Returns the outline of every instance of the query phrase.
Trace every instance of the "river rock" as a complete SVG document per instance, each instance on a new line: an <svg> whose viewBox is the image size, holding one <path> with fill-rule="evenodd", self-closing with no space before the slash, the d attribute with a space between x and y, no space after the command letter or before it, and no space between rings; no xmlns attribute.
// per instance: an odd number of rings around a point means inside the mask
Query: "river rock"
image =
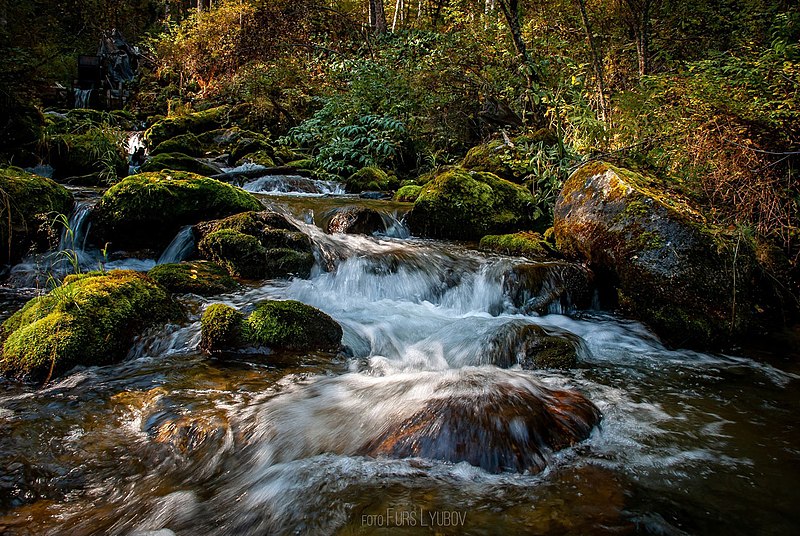
<svg viewBox="0 0 800 536"><path fill-rule="evenodd" d="M4 194L0 203L0 263L4 264L17 262L30 251L44 251L56 245L62 227L54 223L57 214L70 215L74 202L72 194L62 186L49 179L28 173L16 167L0 168L0 189Z"/></svg>
<svg viewBox="0 0 800 536"><path fill-rule="evenodd" d="M354 173L344 181L347 193L359 193L363 191L384 191L393 189L397 181L395 177L388 174L383 170L374 166L368 166Z"/></svg>
<svg viewBox="0 0 800 536"><path fill-rule="evenodd" d="M400 202L409 202L413 203L418 197L422 189L422 186L414 184L403 185L394 195L394 200Z"/></svg>
<svg viewBox="0 0 800 536"><path fill-rule="evenodd" d="M231 275L251 279L282 277L293 275L307 278L314 263L311 240L285 217L277 213L269 211L243 213L220 220L205 222L195 226L195 233L199 240L198 249L200 255L225 267Z"/></svg>
<svg viewBox="0 0 800 536"><path fill-rule="evenodd" d="M527 174L530 163L530 150L540 145L549 146L556 144L558 140L557 136L548 129L541 129L530 134L519 136L509 140L501 139L493 140L487 143L476 146L470 149L461 163L462 168L474 171L488 172L515 183L521 183Z"/></svg>
<svg viewBox="0 0 800 536"><path fill-rule="evenodd" d="M92 128L82 133L72 133L54 136L49 149L49 163L54 169L53 177L57 180L91 186L105 185L116 182L118 178L127 175L128 163L120 131L114 131L107 128Z"/></svg>
<svg viewBox="0 0 800 536"><path fill-rule="evenodd" d="M167 117L156 122L145 132L144 137L150 147L154 148L163 142L167 140L183 134L199 134L217 129L226 123L229 117L229 107L221 106L202 111Z"/></svg>
<svg viewBox="0 0 800 536"><path fill-rule="evenodd" d="M566 182L555 207L554 229L559 250L568 257L585 259L595 272L606 274L616 286L619 303L626 312L646 322L669 343L676 345L705 346L723 344L747 329L754 303L752 290L756 264L752 241L745 236L711 224L687 200L667 191L653 179L603 162L591 162L578 169Z"/></svg>
<svg viewBox="0 0 800 536"><path fill-rule="evenodd" d="M549 261L545 262L518 264L514 266L504 275L503 282L504 292L515 306L523 313L536 313L540 314L568 312L575 309L584 309L589 307L592 301L594 276L590 270L582 264L564 261Z"/></svg>
<svg viewBox="0 0 800 536"><path fill-rule="evenodd" d="M256 197L240 188L192 173L167 170L159 172L143 173L128 177L106 191L93 213L97 239L101 245L109 241L117 249L164 248L182 226L198 223L203 219L223 217L241 212L258 210L263 207Z"/></svg>
<svg viewBox="0 0 800 536"><path fill-rule="evenodd" d="M154 172L166 170L184 171L194 173L205 176L211 176L221 173L220 169L207 163L187 155L179 152L173 153L165 153L157 154L148 159L141 167L141 172Z"/></svg>
<svg viewBox="0 0 800 536"><path fill-rule="evenodd" d="M196 261L157 265L148 272L148 276L171 292L176 293L189 293L206 296L230 292L239 286L224 268L214 263L200 260Z"/></svg>
<svg viewBox="0 0 800 536"><path fill-rule="evenodd" d="M519 365L525 370L551 368L566 369L576 367L580 356L588 354L588 350L582 340L573 334L556 328L550 327L545 328L539 325L513 321L506 324L492 336L487 345L487 353L492 356L492 364L504 368Z"/></svg>
<svg viewBox="0 0 800 536"><path fill-rule="evenodd" d="M382 217L376 210L363 207L345 207L336 211L336 212L327 225L327 232L333 234L338 233L371 235L375 232L384 231L385 227Z"/></svg>
<svg viewBox="0 0 800 536"><path fill-rule="evenodd" d="M443 171L423 187L408 217L408 221L413 235L420 236L468 240L477 240L488 234L500 234L514 232L524 228L530 228L533 222L534 200L528 190L489 173L473 172L456 168Z"/></svg>
<svg viewBox="0 0 800 536"><path fill-rule="evenodd" d="M337 352L341 347L342 329L332 318L317 309L296 300L261 302L247 318L240 312L225 304L214 304L208 307L201 318L202 330L201 348L210 355L222 356L233 353L269 353L276 350L288 350L298 352Z"/></svg>
<svg viewBox="0 0 800 536"><path fill-rule="evenodd" d="M558 258L559 256L551 244L538 233L526 231L522 231L517 233L501 235L489 235L482 237L479 244L479 248L484 251L489 251L506 255L523 256L533 259L541 260Z"/></svg>
<svg viewBox="0 0 800 536"><path fill-rule="evenodd" d="M552 390L537 386L500 382L481 390L470 389L431 399L418 411L382 435L367 443L359 452L364 455L397 458L421 457L457 463L465 461L486 471L497 473L506 471L538 473L546 467L549 453L571 446L587 438L600 419L600 411L583 396L575 392Z"/></svg>
<svg viewBox="0 0 800 536"><path fill-rule="evenodd" d="M0 372L8 376L38 380L58 377L77 365L94 366L108 364L122 360L126 355L135 337L148 327L183 317L180 308L165 289L146 276L137 272L117 270L111 272L86 274L69 276L63 284L40 298L34 298L2 324L0 331L2 354L0 361Z"/></svg>

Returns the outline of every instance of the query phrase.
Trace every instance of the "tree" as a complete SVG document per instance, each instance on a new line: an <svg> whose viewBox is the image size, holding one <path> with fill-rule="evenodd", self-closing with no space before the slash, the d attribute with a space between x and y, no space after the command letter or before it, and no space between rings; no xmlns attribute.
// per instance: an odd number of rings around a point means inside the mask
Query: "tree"
<svg viewBox="0 0 800 536"><path fill-rule="evenodd" d="M369 0L369 20L371 28L375 31L376 34L384 33L387 28L387 24L383 0Z"/></svg>
<svg viewBox="0 0 800 536"><path fill-rule="evenodd" d="M606 93L604 71L602 60L597 45L589 18L587 13L585 0L576 0L580 11L582 21L589 45L592 62L597 82L598 90L598 95L601 118L605 121L607 116L606 103Z"/></svg>
<svg viewBox="0 0 800 536"><path fill-rule="evenodd" d="M650 25L652 12L655 8L656 0L621 0L623 9L622 12L623 20L633 34L636 45L638 60L638 69L640 78L650 73L650 53L649 49L650 41L650 33L651 29Z"/></svg>

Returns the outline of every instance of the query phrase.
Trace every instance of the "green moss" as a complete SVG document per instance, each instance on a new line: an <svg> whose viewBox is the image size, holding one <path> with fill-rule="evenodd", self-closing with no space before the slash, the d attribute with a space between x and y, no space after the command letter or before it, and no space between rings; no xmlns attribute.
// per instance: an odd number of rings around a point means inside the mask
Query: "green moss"
<svg viewBox="0 0 800 536"><path fill-rule="evenodd" d="M158 265L148 272L148 276L171 292L176 293L190 293L203 296L207 296L229 292L238 286L225 269L217 264L205 261L193 261L179 263Z"/></svg>
<svg viewBox="0 0 800 536"><path fill-rule="evenodd" d="M534 200L529 192L523 188L489 173L470 173L457 167L443 172L424 186L414 205L410 220L412 231L423 236L473 240L488 234L497 234L514 231L531 225Z"/></svg>
<svg viewBox="0 0 800 536"><path fill-rule="evenodd" d="M315 166L313 160L307 158L303 159L293 160L286 163L286 166L297 169L306 170L314 170Z"/></svg>
<svg viewBox="0 0 800 536"><path fill-rule="evenodd" d="M273 159L270 155L270 151L256 151L256 152L249 154L234 161L237 166L241 165L247 162L266 167L272 167L276 165Z"/></svg>
<svg viewBox="0 0 800 536"><path fill-rule="evenodd" d="M134 337L147 327L181 317L181 311L165 289L149 278L139 273L130 271L113 271L108 273L89 274L71 279L42 297L34 298L2 325L0 336L3 344L0 371L6 375L40 379L50 376L55 377L78 365L103 365L118 361L124 358Z"/></svg>
<svg viewBox="0 0 800 536"><path fill-rule="evenodd" d="M28 173L18 167L0 168L0 263L12 263L18 261L32 248L39 251L48 249L57 238L60 230L53 224L56 214L70 215L74 202L72 194L62 186L49 179Z"/></svg>
<svg viewBox="0 0 800 536"><path fill-rule="evenodd" d="M141 168L141 172L154 172L166 170L184 171L194 173L205 176L211 176L220 173L218 169L197 159L182 153L178 152L176 153L166 153L158 154L148 159L146 163Z"/></svg>
<svg viewBox="0 0 800 536"><path fill-rule="evenodd" d="M183 134L164 141L155 147L150 154L154 156L157 155L171 153L179 153L194 157L201 157L206 155L208 148L205 144L201 143L195 134Z"/></svg>
<svg viewBox="0 0 800 536"><path fill-rule="evenodd" d="M54 178L58 179L79 178L71 181L87 185L100 185L115 182L118 178L127 174L128 165L121 132L117 130L106 128L92 128L80 134L65 134L56 136L50 141L49 160L54 169Z"/></svg>
<svg viewBox="0 0 800 536"><path fill-rule="evenodd" d="M401 187L396 193L394 197L394 201L405 202L415 202L419 195L422 190L422 186L414 185L407 185Z"/></svg>
<svg viewBox="0 0 800 536"><path fill-rule="evenodd" d="M205 236L198 245L198 249L204 257L217 263L222 266L232 275L249 279L259 279L265 277L266 271L266 250L256 237L230 229L220 229Z"/></svg>
<svg viewBox="0 0 800 536"><path fill-rule="evenodd" d="M223 349L234 349L245 345L247 340L246 327L243 314L225 304L211 304L204 312L201 318L201 348L205 351L211 353Z"/></svg>
<svg viewBox="0 0 800 536"><path fill-rule="evenodd" d="M312 253L288 248L276 248L267 250L266 255L265 273L267 278L284 277L292 275L304 278L309 276L314 263L314 257Z"/></svg>
<svg viewBox="0 0 800 536"><path fill-rule="evenodd" d="M545 239L539 233L527 232L518 232L520 233L501 235L488 235L481 238L479 245L480 249L504 254L508 255L521 256L532 258L545 258L552 257L554 253Z"/></svg>
<svg viewBox="0 0 800 536"><path fill-rule="evenodd" d="M391 189L392 185L392 181L387 173L379 168L374 166L370 166L361 169L349 177L345 182L346 191L350 193L357 193L370 190L378 190L383 191Z"/></svg>
<svg viewBox="0 0 800 536"><path fill-rule="evenodd" d="M202 329L201 346L204 351L213 354L222 354L250 348L268 347L276 350L285 349L299 351L317 351L334 352L338 350L341 342L342 332L341 327L326 314L312 307L296 301L268 301L259 304L249 317L245 318L242 314L227 305L215 304L206 309L201 320Z"/></svg>
<svg viewBox="0 0 800 536"><path fill-rule="evenodd" d="M135 175L125 179L108 190L103 196L95 212L98 233L103 241L109 241L116 247L162 247L184 225L193 224L203 219L228 216L236 213L261 209L262 205L253 195L241 189L219 181L187 172L173 171L163 171Z"/></svg>
<svg viewBox="0 0 800 536"><path fill-rule="evenodd" d="M203 111L164 118L154 123L145 133L144 138L151 147L155 147L167 140L186 133L198 134L218 128L227 122L229 109L223 106Z"/></svg>

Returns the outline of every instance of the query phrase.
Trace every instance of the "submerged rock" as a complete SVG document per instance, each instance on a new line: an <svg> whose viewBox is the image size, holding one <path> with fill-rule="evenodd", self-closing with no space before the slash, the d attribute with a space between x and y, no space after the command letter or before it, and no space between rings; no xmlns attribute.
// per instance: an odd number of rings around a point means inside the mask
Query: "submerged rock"
<svg viewBox="0 0 800 536"><path fill-rule="evenodd" d="M0 372L9 376L39 380L58 377L77 365L94 366L108 364L122 360L126 355L135 336L150 326L181 318L182 313L167 291L147 276L134 271L113 271L106 273L95 273L69 276L62 285L43 296L32 299L20 310L3 323L0 332L2 343L2 357L0 361Z"/></svg>
<svg viewBox="0 0 800 536"><path fill-rule="evenodd" d="M257 210L263 207L256 197L241 189L219 181L191 173L176 171L161 171L130 176L112 187L105 193L94 211L93 217L96 224L96 235L101 243L110 242L116 248L165 247L181 226L197 223L206 218L222 217L241 212Z"/></svg>
<svg viewBox="0 0 800 536"><path fill-rule="evenodd" d="M469 240L476 240L485 235L506 233L532 227L534 199L526 189L488 173L472 173L458 168L445 171L426 184L416 200L408 219L413 234L420 236Z"/></svg>
<svg viewBox="0 0 800 536"><path fill-rule="evenodd" d="M528 263L515 265L504 275L503 290L515 307L524 313L536 313L540 314L569 312L574 309L585 309L591 305L593 294L593 273L581 264L563 261L552 261L550 262Z"/></svg>
<svg viewBox="0 0 800 536"><path fill-rule="evenodd" d="M260 303L248 317L229 306L222 304L215 304L208 307L202 317L202 335L201 348L206 352L213 355L221 355L242 352L252 353L262 351L282 350L336 352L341 347L342 329L332 318L317 309L296 301L286 301L269 301Z"/></svg>
<svg viewBox="0 0 800 536"><path fill-rule="evenodd" d="M385 228L382 217L376 210L363 207L345 207L336 211L336 212L327 225L327 232L333 234L338 233L371 235L372 233L385 230Z"/></svg>
<svg viewBox="0 0 800 536"><path fill-rule="evenodd" d="M57 214L70 215L74 202L72 194L62 186L49 179L28 173L17 167L0 168L0 189L3 195L0 201L0 264L13 263L18 261L30 251L44 251L56 245L61 228L54 223Z"/></svg>
<svg viewBox="0 0 800 536"><path fill-rule="evenodd" d="M710 223L682 197L667 192L648 177L601 162L592 162L581 167L566 182L556 205L554 227L559 250L567 256L586 259L594 270L609 276L617 289L619 303L625 311L644 321L669 342L678 345L705 346L723 344L733 335L741 334L748 328L754 303L752 289L756 264L751 240Z"/></svg>
<svg viewBox="0 0 800 536"><path fill-rule="evenodd" d="M270 439L270 462L279 463L326 453L396 458L418 457L454 463L466 462L490 472L508 471L538 473L546 467L551 453L585 440L601 419L600 411L585 397L575 392L547 388L524 373L497 369L475 369L468 368L444 371L407 373L378 377L361 374L351 374L319 380L276 397L266 405L260 416L260 421L268 424L263 431Z"/></svg>
<svg viewBox="0 0 800 536"><path fill-rule="evenodd" d="M190 293L205 296L209 296L229 292L237 288L238 284L230 276L227 270L217 264L206 261L192 261L186 262L159 265L148 271L148 276L171 292L176 293Z"/></svg>
<svg viewBox="0 0 800 536"><path fill-rule="evenodd" d="M311 240L283 216L274 212L263 211L238 214L224 219L201 223L195 227L195 233L199 238L198 250L203 257L224 266L231 275L251 279L282 277L293 275L304 277L308 276L314 263Z"/></svg>
<svg viewBox="0 0 800 536"><path fill-rule="evenodd" d="M572 368L577 365L580 355L588 352L580 338L571 333L551 327L545 328L538 325L521 322L509 322L496 332L488 342L487 353L493 357L491 363L504 369L518 364L524 369L560 368L561 369Z"/></svg>

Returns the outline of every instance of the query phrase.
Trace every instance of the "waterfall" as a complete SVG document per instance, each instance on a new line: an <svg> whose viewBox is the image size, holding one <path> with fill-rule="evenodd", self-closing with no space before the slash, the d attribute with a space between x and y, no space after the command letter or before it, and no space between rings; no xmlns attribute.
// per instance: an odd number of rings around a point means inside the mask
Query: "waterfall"
<svg viewBox="0 0 800 536"><path fill-rule="evenodd" d="M63 229L59 245L59 251L71 250L79 253L84 252L89 231L91 226L90 215L95 203L91 201L82 201L77 203L73 212L69 219L68 228Z"/></svg>
<svg viewBox="0 0 800 536"><path fill-rule="evenodd" d="M84 90L82 89L76 89L75 92L74 108L78 109L83 108L88 108L91 94L93 90L89 89Z"/></svg>
<svg viewBox="0 0 800 536"><path fill-rule="evenodd" d="M157 264L166 264L179 262L186 259L192 252L195 246L194 236L192 226L184 226L177 234L158 259Z"/></svg>

